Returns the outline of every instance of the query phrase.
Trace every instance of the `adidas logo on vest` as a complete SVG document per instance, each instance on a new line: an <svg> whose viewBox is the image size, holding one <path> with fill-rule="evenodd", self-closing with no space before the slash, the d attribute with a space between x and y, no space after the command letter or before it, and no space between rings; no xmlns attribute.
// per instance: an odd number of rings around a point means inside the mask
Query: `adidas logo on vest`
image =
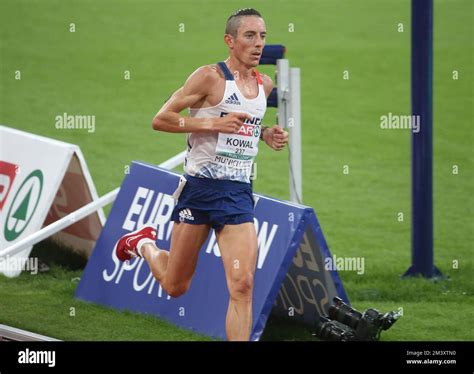
<svg viewBox="0 0 474 374"><path fill-rule="evenodd" d="M241 104L236 94L237 93L234 93L226 99L225 102L227 104L241 105Z"/></svg>

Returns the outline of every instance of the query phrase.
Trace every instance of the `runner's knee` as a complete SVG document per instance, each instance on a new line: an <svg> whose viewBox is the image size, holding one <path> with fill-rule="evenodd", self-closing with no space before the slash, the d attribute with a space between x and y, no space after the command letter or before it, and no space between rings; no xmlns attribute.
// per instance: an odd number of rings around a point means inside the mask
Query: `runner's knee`
<svg viewBox="0 0 474 374"><path fill-rule="evenodd" d="M238 300L244 300L251 299L252 295L253 285L253 274L250 272L239 272L239 273L231 275L229 282L229 291L231 298Z"/></svg>
<svg viewBox="0 0 474 374"><path fill-rule="evenodd" d="M162 286L168 294L170 296L174 298L176 298L186 293L189 288L190 284L189 282L187 283L175 283L169 284L163 281Z"/></svg>

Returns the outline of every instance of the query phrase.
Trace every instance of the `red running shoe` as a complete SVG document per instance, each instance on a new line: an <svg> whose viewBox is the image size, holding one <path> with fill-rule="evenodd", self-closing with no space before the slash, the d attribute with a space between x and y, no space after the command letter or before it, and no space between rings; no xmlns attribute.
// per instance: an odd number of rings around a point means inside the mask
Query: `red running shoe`
<svg viewBox="0 0 474 374"><path fill-rule="evenodd" d="M123 236L118 240L115 246L115 251L117 256L119 260L124 261L129 260L133 257L142 257L137 250L137 246L141 239L149 239L153 244L156 240L156 228L152 226L147 225L137 230Z"/></svg>

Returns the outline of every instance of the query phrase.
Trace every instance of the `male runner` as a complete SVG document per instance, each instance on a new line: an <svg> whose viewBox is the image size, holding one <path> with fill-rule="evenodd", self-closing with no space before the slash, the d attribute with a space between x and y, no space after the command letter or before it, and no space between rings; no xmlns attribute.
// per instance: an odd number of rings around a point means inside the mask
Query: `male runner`
<svg viewBox="0 0 474 374"><path fill-rule="evenodd" d="M249 340L252 324L252 292L257 253L257 238L254 223L254 205L250 177L253 160L257 153L259 138L276 151L283 149L288 140L288 133L276 125L270 128L260 125L266 109L266 100L272 89L272 80L256 70L265 44L266 30L264 21L258 11L247 7L231 15L227 21L224 40L228 47L230 56L224 62L200 67L188 78L183 87L176 91L155 116L152 124L154 130L177 133L187 133L187 152L184 169L186 173L181 179L174 197L178 199L172 215L174 223L169 252L155 247L156 229L148 226L126 235L117 242L116 251L118 258L124 261L136 256L144 257L154 276L166 292L173 297L178 297L186 292L190 286L197 262L199 251L207 238L211 228L215 229L216 237L223 261L230 297L226 320L226 332L229 340ZM189 116L181 116L180 112L190 107Z"/></svg>

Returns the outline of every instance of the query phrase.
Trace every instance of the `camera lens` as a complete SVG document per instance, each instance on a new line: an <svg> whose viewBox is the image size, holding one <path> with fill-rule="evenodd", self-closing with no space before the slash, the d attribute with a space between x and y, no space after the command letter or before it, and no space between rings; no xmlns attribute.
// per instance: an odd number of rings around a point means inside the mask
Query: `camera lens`
<svg viewBox="0 0 474 374"><path fill-rule="evenodd" d="M342 323L354 329L356 329L359 321L362 316L362 314L343 302L341 298L335 297L333 298L334 304L329 308L328 313L330 318L337 321Z"/></svg>
<svg viewBox="0 0 474 374"><path fill-rule="evenodd" d="M401 314L395 311L390 311L392 312L385 313L381 319L381 327L383 330L387 330L400 318Z"/></svg>
<svg viewBox="0 0 474 374"><path fill-rule="evenodd" d="M384 314L373 308L369 308L362 313L352 308L337 297L333 297L334 304L329 307L327 316L321 317L316 326L316 335L323 340L334 341L375 341L379 340L381 331L389 329L402 315L396 311L392 311Z"/></svg>
<svg viewBox="0 0 474 374"><path fill-rule="evenodd" d="M316 335L321 339L327 341L348 341L353 340L354 336L354 331L346 326L336 321L332 321L325 317L321 317L319 322L316 328Z"/></svg>

